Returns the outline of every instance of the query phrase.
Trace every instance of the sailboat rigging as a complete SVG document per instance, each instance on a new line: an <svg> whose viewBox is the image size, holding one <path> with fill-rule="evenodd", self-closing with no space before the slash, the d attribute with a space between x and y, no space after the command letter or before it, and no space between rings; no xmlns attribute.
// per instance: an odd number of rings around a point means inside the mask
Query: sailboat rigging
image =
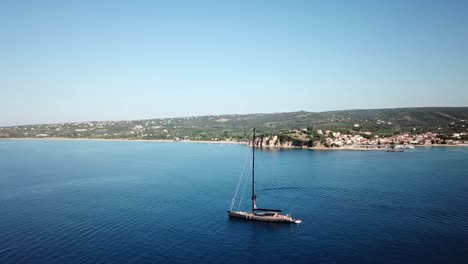
<svg viewBox="0 0 468 264"><path fill-rule="evenodd" d="M302 222L300 219L296 219L292 218L290 214L281 214L281 210L273 209L257 208L256 200L255 187L255 133L257 129L253 128L252 151L252 194L251 198L252 202L251 207L251 212L239 211L235 211L231 210L227 211L229 217L238 218L246 220L259 221L269 222L284 223L294 223L298 224Z"/></svg>

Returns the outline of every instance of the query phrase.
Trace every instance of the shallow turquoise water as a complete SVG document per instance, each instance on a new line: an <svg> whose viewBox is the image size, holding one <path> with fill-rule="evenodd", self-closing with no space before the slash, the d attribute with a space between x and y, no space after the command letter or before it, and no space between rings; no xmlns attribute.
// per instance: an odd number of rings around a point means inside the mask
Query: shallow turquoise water
<svg viewBox="0 0 468 264"><path fill-rule="evenodd" d="M250 151L246 146L206 144L136 142L61 141L16 141L2 140L0 144L0 263L120 263L124 262L147 263L177 262L194 263L218 262L232 263L241 261L261 263L265 261L287 263L425 263L431 262L464 263L468 256L468 148L422 148L401 153L291 150L256 152L257 200L260 207L278 207L304 220L302 225L286 225L229 220L225 212L229 207L242 169ZM248 184L240 210L248 210L250 190Z"/></svg>

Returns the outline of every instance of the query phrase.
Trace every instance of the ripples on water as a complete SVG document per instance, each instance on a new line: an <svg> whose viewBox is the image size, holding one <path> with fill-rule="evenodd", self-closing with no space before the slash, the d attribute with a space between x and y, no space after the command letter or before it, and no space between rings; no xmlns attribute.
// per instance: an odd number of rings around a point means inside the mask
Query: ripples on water
<svg viewBox="0 0 468 264"><path fill-rule="evenodd" d="M165 262L198 263L212 262L237 263L241 262L322 263L465 263L468 256L468 167L463 165L468 161L467 148L425 148L402 153L322 151L258 151L257 168L258 202L261 207L277 207L304 220L302 225L283 225L229 220L226 215L244 162L249 151L245 146L134 142L0 141L0 263L161 263ZM241 208L248 210L250 189L248 185Z"/></svg>

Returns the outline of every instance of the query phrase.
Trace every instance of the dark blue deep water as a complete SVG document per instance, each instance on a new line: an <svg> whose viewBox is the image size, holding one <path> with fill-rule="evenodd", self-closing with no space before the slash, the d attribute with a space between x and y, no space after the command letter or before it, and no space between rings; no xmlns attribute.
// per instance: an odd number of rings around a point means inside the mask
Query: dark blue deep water
<svg viewBox="0 0 468 264"><path fill-rule="evenodd" d="M0 144L0 263L297 263L468 263L468 148L421 148L401 153L291 150L258 152L257 164L258 204L262 207L278 207L304 220L300 226L229 220L225 212L229 208L242 169L250 151L245 145L133 142L62 141L18 141L2 140ZM249 184L241 208L248 209Z"/></svg>

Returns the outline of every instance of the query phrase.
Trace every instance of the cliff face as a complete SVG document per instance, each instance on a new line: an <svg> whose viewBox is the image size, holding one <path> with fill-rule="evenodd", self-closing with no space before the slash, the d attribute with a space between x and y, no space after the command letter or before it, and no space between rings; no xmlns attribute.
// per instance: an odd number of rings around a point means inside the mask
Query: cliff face
<svg viewBox="0 0 468 264"><path fill-rule="evenodd" d="M283 141L276 135L272 136L257 137L256 136L254 146L260 148L297 148L316 147L320 147L321 145L319 141L309 142L311 141L291 140L283 140ZM253 143L249 142L249 146L253 145L251 144Z"/></svg>

